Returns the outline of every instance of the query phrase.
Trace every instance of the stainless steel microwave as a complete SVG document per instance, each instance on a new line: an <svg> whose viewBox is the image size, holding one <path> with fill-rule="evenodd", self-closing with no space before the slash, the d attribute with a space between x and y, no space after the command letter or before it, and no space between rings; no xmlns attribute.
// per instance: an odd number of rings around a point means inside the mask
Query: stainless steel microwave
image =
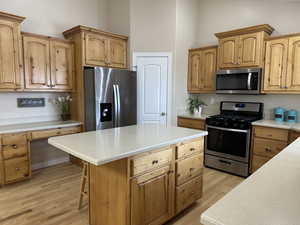
<svg viewBox="0 0 300 225"><path fill-rule="evenodd" d="M245 69L223 70L217 71L216 76L216 93L221 94L260 94L261 84L261 68L247 68Z"/></svg>

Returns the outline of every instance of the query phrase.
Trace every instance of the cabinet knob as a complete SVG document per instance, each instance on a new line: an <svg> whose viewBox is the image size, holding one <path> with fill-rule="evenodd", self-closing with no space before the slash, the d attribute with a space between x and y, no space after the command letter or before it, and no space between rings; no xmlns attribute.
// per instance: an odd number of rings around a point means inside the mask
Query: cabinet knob
<svg viewBox="0 0 300 225"><path fill-rule="evenodd" d="M17 149L17 145L15 144L13 144L12 147L13 149Z"/></svg>
<svg viewBox="0 0 300 225"><path fill-rule="evenodd" d="M152 163L153 165L158 163L158 160L153 160Z"/></svg>
<svg viewBox="0 0 300 225"><path fill-rule="evenodd" d="M20 168L16 167L18 168L15 168L16 171L20 171Z"/></svg>
<svg viewBox="0 0 300 225"><path fill-rule="evenodd" d="M190 151L195 151L195 148L190 148Z"/></svg>

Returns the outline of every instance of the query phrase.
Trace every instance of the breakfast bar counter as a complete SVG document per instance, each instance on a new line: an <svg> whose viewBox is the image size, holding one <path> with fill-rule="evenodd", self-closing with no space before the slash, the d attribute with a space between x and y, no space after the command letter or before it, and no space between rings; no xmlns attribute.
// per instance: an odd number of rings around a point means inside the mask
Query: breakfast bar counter
<svg viewBox="0 0 300 225"><path fill-rule="evenodd" d="M89 163L88 169L89 179L89 217L91 225L131 225L152 224L159 225L164 223L192 204L202 196L203 153L204 145L204 137L208 132L184 128L149 124L147 125L139 125L88 132L60 137L50 138L48 142L54 146Z"/></svg>

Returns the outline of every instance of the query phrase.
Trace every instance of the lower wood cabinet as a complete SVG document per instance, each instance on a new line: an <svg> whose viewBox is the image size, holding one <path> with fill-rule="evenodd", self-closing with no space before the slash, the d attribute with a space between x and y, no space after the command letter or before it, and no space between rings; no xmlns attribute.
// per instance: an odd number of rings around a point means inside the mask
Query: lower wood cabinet
<svg viewBox="0 0 300 225"><path fill-rule="evenodd" d="M163 223L169 219L172 215L173 207L174 183L174 174L170 170L169 166L149 173L137 178L134 178L131 182L131 225L158 225Z"/></svg>
<svg viewBox="0 0 300 225"><path fill-rule="evenodd" d="M72 127L69 127L57 129L50 129L46 130L29 132L4 134L0 135L0 186L6 184L13 183L27 179L31 177L31 166L30 145L30 141L35 140L47 138L54 136L70 134L75 133L79 133L81 130L80 126L76 126Z"/></svg>
<svg viewBox="0 0 300 225"><path fill-rule="evenodd" d="M177 120L177 124L180 128L181 127L196 129L205 130L205 120L199 119L194 119L182 117L178 117Z"/></svg>

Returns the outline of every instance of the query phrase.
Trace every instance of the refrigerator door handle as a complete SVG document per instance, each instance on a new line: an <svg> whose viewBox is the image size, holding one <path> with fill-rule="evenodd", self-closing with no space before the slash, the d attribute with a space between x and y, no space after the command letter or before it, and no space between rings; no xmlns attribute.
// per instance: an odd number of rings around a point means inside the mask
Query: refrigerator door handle
<svg viewBox="0 0 300 225"><path fill-rule="evenodd" d="M118 97L117 92L117 88L116 86L118 85L113 85L114 99L114 127L118 127L118 114L119 116L118 111Z"/></svg>
<svg viewBox="0 0 300 225"><path fill-rule="evenodd" d="M121 124L120 123L120 117L121 111L121 107L120 102L121 104L120 95L119 85L116 85L117 94L117 98L118 106L117 104L118 111L118 115L117 124L119 128Z"/></svg>

